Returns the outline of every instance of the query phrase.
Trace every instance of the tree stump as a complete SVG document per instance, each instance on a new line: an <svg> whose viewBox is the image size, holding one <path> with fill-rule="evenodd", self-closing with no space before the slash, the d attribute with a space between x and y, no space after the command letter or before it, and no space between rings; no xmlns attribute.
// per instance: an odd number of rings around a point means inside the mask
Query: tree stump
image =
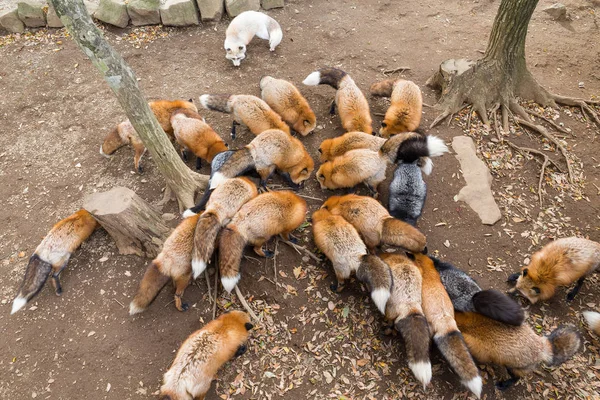
<svg viewBox="0 0 600 400"><path fill-rule="evenodd" d="M161 250L164 240L168 237L170 230L163 222L160 214L146 202L131 190L124 187L116 187L109 191L90 195L85 199L83 207L93 216L115 241L120 254L133 254L153 258L157 256Z"/></svg>

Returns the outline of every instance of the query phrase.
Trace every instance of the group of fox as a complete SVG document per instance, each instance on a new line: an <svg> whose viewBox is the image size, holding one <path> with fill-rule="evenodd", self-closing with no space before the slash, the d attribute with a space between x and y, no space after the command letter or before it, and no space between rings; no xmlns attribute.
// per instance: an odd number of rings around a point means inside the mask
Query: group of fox
<svg viewBox="0 0 600 400"><path fill-rule="evenodd" d="M421 174L432 172L432 158L449 151L440 138L415 132L420 124L423 103L419 86L407 80L381 81L371 86L372 95L392 97L377 137L373 133L368 101L348 73L335 68L324 68L310 74L302 83L312 86L326 83L337 90L331 111L337 111L346 134L322 142L319 149L321 165L315 176L323 189L353 188L363 182L375 197L353 195L331 196L311 217L315 244L331 262L337 279L331 288L338 293L352 273L369 288L372 300L390 325L394 326L405 340L408 364L416 379L427 387L432 375L429 352L431 338L465 385L479 397L483 386L474 360L506 366L510 377L497 385L504 390L541 363L554 366L568 359L580 348L581 338L573 327L560 327L546 337L540 337L525 323L522 308L503 293L482 289L465 272L427 255L426 238L415 226L425 203L426 187ZM314 161L294 132L303 138L316 128L316 118L306 99L291 82L266 76L260 80L261 98L249 95L200 95L201 107L233 114L231 137L235 140L237 124L246 126L256 137L241 149L229 150L224 140L205 122L192 101L154 101L149 104L164 131L179 145L185 160L191 151L197 158L197 169L202 158L211 164L210 184L198 204L184 213L184 218L167 239L160 254L149 264L130 307L130 314L142 312L171 279L175 287L175 307L182 312L188 308L181 298L188 284L205 270L216 250L222 286L230 293L240 280L240 265L246 245L251 243L256 254L265 258L274 255L263 247L273 236L280 235L286 240L295 241L291 233L304 223L308 204L293 191L260 191L248 174L255 171L260 179L259 187L266 189L268 179L276 170L294 190L302 187L314 170ZM251 324L246 313L232 312L223 315L186 339L165 377L161 393L163 399L203 398L217 369L234 355L243 353ZM508 279L517 283L512 291L534 302L552 297L556 288L578 282L569 295L570 300L579 290L585 278L600 265L600 243L578 238L565 238L552 242L533 255L531 263ZM21 287L14 301L12 313L18 311L40 291L50 274L57 294L61 293L59 275L74 250L100 225L85 209L57 223L31 256ZM139 172L145 148L129 121L122 122L109 133L99 151L108 156L127 143L135 149L134 166ZM387 165L395 165L387 209L377 199L379 184L385 180ZM600 313L585 313L591 328L600 335ZM377 248L384 244L404 250L393 253L378 253Z"/></svg>

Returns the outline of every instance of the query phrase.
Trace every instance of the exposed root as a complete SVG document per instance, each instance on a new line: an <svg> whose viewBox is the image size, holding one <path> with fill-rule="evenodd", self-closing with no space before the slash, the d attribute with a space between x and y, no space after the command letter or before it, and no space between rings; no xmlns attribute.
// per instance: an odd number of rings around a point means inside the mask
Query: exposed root
<svg viewBox="0 0 600 400"><path fill-rule="evenodd" d="M532 130L537 132L555 144L556 146L561 152L565 159L567 166L569 178L570 183L574 183L574 179L572 169L571 162L568 156L567 151L560 141L551 134L543 127L527 121L521 119L516 116L514 121L529 128Z"/></svg>
<svg viewBox="0 0 600 400"><path fill-rule="evenodd" d="M163 207L172 200L174 199L174 196L170 186L166 185L163 196L163 199L161 200L157 203L158 207L162 208Z"/></svg>
<svg viewBox="0 0 600 400"><path fill-rule="evenodd" d="M411 67L401 67L397 68L388 70L384 70L383 73L385 75L392 74L398 72L403 72L409 70L411 70Z"/></svg>
<svg viewBox="0 0 600 400"><path fill-rule="evenodd" d="M431 129L433 128L451 114L450 111L446 111L448 110L444 111L437 116L432 123L429 128Z"/></svg>
<svg viewBox="0 0 600 400"><path fill-rule="evenodd" d="M204 274L206 281L208 293L210 301L212 301L213 300L211 287L209 278L208 273L208 268L206 268L204 272Z"/></svg>
<svg viewBox="0 0 600 400"><path fill-rule="evenodd" d="M504 105L503 104L501 108L502 116L502 128L505 132L509 132L508 112L509 111L507 107Z"/></svg>
<svg viewBox="0 0 600 400"><path fill-rule="evenodd" d="M561 132L569 134L572 133L567 130L567 129L562 127L549 118L543 115L531 110L525 109L527 113L543 120L554 127L557 130Z"/></svg>
<svg viewBox="0 0 600 400"><path fill-rule="evenodd" d="M466 128L467 132L470 132L471 123L472 115L472 111L473 113L472 107L469 111L468 116Z"/></svg>
<svg viewBox="0 0 600 400"><path fill-rule="evenodd" d="M564 96L557 95L553 94L552 97L556 103L570 106L580 107L581 108L584 119L587 113L592 119L600 129L600 118L597 112L589 105L600 105L600 100L586 100ZM592 140L592 142L595 138L595 133Z"/></svg>
<svg viewBox="0 0 600 400"><path fill-rule="evenodd" d="M298 245L286 240L280 240L284 243L288 245L293 248L300 253L300 249L301 250L318 263L322 262L321 261L316 255L307 249L303 246Z"/></svg>
<svg viewBox="0 0 600 400"><path fill-rule="evenodd" d="M246 301L238 286L236 284L235 288L236 294L243 306L250 315L256 322L260 322L259 318L256 315L250 307Z"/></svg>

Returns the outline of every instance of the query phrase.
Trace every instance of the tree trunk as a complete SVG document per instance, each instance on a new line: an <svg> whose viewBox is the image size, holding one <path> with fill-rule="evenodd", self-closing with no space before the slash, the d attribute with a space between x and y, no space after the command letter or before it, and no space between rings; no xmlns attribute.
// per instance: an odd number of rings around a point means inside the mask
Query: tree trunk
<svg viewBox="0 0 600 400"><path fill-rule="evenodd" d="M160 214L132 191L124 187L116 187L107 192L92 194L85 199L83 208L91 214L109 234L115 242L120 254L134 254L153 258L157 256L169 234L170 230L164 223Z"/></svg>
<svg viewBox="0 0 600 400"><path fill-rule="evenodd" d="M137 84L135 74L118 53L109 45L91 19L84 5L82 0L50 0L54 8L73 39L101 73L108 84L115 94L119 102L166 181L167 187L171 189L178 201L181 210L194 205L194 198L197 191L206 187L209 177L192 172L182 161L156 119Z"/></svg>

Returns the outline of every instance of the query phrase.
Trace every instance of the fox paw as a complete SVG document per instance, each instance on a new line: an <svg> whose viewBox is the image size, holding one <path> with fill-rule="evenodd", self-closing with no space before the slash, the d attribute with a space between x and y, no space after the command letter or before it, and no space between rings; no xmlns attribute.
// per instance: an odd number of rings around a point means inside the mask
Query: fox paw
<svg viewBox="0 0 600 400"><path fill-rule="evenodd" d="M337 282L330 284L330 289L335 293L340 293L343 291L344 287L344 286L337 283Z"/></svg>
<svg viewBox="0 0 600 400"><path fill-rule="evenodd" d="M265 250L263 251L266 258L273 258L275 254L273 251Z"/></svg>
<svg viewBox="0 0 600 400"><path fill-rule="evenodd" d="M140 174L142 174L144 171L143 167L140 165L139 165L137 169L137 172Z"/></svg>
<svg viewBox="0 0 600 400"><path fill-rule="evenodd" d="M495 385L498 390L503 391L504 391L513 386L515 382L514 381L509 379L510 380L500 381L495 384L497 385Z"/></svg>
<svg viewBox="0 0 600 400"><path fill-rule="evenodd" d="M569 292L566 297L566 301L569 302L573 301L577 294L577 292Z"/></svg>
<svg viewBox="0 0 600 400"><path fill-rule="evenodd" d="M181 305L181 309L179 309L179 311L184 312L188 310L189 308L189 304L187 303L182 303Z"/></svg>
<svg viewBox="0 0 600 400"><path fill-rule="evenodd" d="M518 273L514 273L508 276L507 281L512 283L516 282L521 274L520 272L516 272Z"/></svg>
<svg viewBox="0 0 600 400"><path fill-rule="evenodd" d="M294 244L298 244L298 238L295 237L290 234L289 236L288 234L288 239L290 242Z"/></svg>

